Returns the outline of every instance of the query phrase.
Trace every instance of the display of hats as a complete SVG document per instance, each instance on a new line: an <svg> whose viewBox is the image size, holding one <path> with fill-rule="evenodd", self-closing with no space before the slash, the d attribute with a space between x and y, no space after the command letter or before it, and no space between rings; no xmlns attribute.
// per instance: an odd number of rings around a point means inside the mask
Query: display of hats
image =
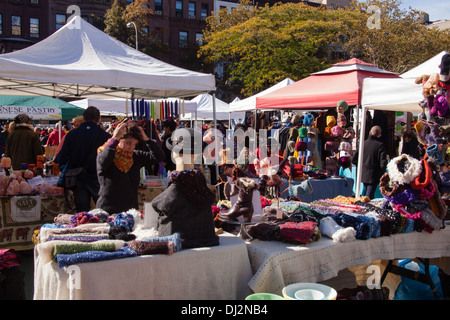
<svg viewBox="0 0 450 320"><path fill-rule="evenodd" d="M299 137L303 138L307 137L308 128L306 127L300 127L299 130Z"/></svg>
<svg viewBox="0 0 450 320"><path fill-rule="evenodd" d="M336 120L334 116L327 116L326 121L327 127L332 127L336 125Z"/></svg>
<svg viewBox="0 0 450 320"><path fill-rule="evenodd" d="M341 142L339 146L339 150L341 151L345 151L350 152L352 151L352 147L350 143L343 141L345 142Z"/></svg>
<svg viewBox="0 0 450 320"><path fill-rule="evenodd" d="M331 133L333 136L334 137L339 137L343 135L343 130L341 126L336 125L331 128Z"/></svg>
<svg viewBox="0 0 450 320"><path fill-rule="evenodd" d="M297 141L295 145L295 150L300 151L305 151L307 149L307 145L306 142L302 141Z"/></svg>
<svg viewBox="0 0 450 320"><path fill-rule="evenodd" d="M305 113L303 120L303 124L308 127L312 124L314 120L314 116L312 114L308 113L306 115Z"/></svg>

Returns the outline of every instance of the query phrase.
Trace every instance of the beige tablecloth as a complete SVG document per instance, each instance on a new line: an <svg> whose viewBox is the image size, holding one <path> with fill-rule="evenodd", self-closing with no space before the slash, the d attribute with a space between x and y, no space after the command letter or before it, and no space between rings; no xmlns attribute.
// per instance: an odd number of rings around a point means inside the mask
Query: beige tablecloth
<svg viewBox="0 0 450 320"><path fill-rule="evenodd" d="M337 243L325 237L319 241L305 245L294 245L276 241L264 241L256 240L246 243L254 275L248 284L254 292L267 292L281 294L283 287L293 283L302 282L322 282L337 276L340 271L352 267L369 265L375 260L384 260L414 258L418 257L425 258L431 258L450 257L450 225L445 229L431 233L423 232L416 232L394 235L366 240L357 240L347 243Z"/></svg>
<svg viewBox="0 0 450 320"><path fill-rule="evenodd" d="M220 300L224 299L237 300L243 299L251 292L247 284L252 276L249 258L245 242L238 237L228 234L221 234L220 239L220 245L215 247L190 249L177 252L172 255L160 255L142 256L106 261L84 263L60 269L55 261L48 261L48 256L43 252L45 243L37 245L35 251L35 284L34 299L75 299L80 300L121 299L131 300L144 299L168 299L172 300L185 299Z"/></svg>

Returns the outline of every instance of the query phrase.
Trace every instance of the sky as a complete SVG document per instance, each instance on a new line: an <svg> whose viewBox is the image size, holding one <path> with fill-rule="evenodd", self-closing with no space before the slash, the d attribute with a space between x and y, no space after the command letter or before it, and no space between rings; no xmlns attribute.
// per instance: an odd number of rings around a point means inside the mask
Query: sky
<svg viewBox="0 0 450 320"><path fill-rule="evenodd" d="M429 14L430 18L430 21L445 20L450 20L450 0L402 0L403 7L407 9L410 6L415 9L423 11Z"/></svg>

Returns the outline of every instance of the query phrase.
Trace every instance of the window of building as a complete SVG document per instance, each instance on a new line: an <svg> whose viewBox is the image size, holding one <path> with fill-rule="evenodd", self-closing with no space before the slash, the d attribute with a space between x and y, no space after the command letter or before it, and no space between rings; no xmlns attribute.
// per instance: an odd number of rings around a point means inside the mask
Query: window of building
<svg viewBox="0 0 450 320"><path fill-rule="evenodd" d="M30 18L30 37L35 38L39 38L39 19L37 18Z"/></svg>
<svg viewBox="0 0 450 320"><path fill-rule="evenodd" d="M30 3L35 4L39 4L39 0L30 0Z"/></svg>
<svg viewBox="0 0 450 320"><path fill-rule="evenodd" d="M56 14L56 30L57 30L66 24L66 21L67 19L65 14Z"/></svg>
<svg viewBox="0 0 450 320"><path fill-rule="evenodd" d="M4 15L0 14L0 35L3 34L3 16Z"/></svg>
<svg viewBox="0 0 450 320"><path fill-rule="evenodd" d="M203 39L203 34L201 33L196 33L196 41L198 45L202 45Z"/></svg>
<svg viewBox="0 0 450 320"><path fill-rule="evenodd" d="M149 27L147 26L143 27L141 27L141 29L144 33L148 34L149 32Z"/></svg>
<svg viewBox="0 0 450 320"><path fill-rule="evenodd" d="M188 32L184 31L180 31L179 34L179 47L182 48L187 48L188 44Z"/></svg>
<svg viewBox="0 0 450 320"><path fill-rule="evenodd" d="M201 18L202 20L206 20L206 19L208 15L208 4L202 4L201 7Z"/></svg>
<svg viewBox="0 0 450 320"><path fill-rule="evenodd" d="M153 37L158 40L163 41L163 29L158 27L156 27L153 34Z"/></svg>
<svg viewBox="0 0 450 320"><path fill-rule="evenodd" d="M162 15L163 11L163 0L155 0L155 14L158 15Z"/></svg>
<svg viewBox="0 0 450 320"><path fill-rule="evenodd" d="M183 16L183 2L181 1L176 1L176 17L178 18L182 18Z"/></svg>
<svg viewBox="0 0 450 320"><path fill-rule="evenodd" d="M12 35L19 36L21 36L21 17L19 16L12 16Z"/></svg>
<svg viewBox="0 0 450 320"><path fill-rule="evenodd" d="M196 3L194 2L189 2L189 19L195 19L196 17Z"/></svg>

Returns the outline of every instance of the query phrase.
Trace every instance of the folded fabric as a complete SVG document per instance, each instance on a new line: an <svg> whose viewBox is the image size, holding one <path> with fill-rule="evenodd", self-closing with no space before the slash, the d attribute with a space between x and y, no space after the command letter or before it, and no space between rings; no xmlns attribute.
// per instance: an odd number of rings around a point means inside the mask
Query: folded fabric
<svg viewBox="0 0 450 320"><path fill-rule="evenodd" d="M433 174L431 169L426 159L422 159L420 162L422 167L421 172L410 184L413 189L418 190L422 189L429 185L431 181Z"/></svg>
<svg viewBox="0 0 450 320"><path fill-rule="evenodd" d="M116 250L116 244L113 242L109 242L103 241L105 242L84 243L86 242L78 243L79 242L73 243L58 243L54 245L53 250L53 256L56 256L58 254L70 254L83 252L90 251L107 251L111 252Z"/></svg>
<svg viewBox="0 0 450 320"><path fill-rule="evenodd" d="M339 213L334 216L335 221L340 225L344 227L353 227L356 231L356 238L362 240L366 240L372 237L376 237L377 226L376 222L373 218L363 215L359 214L345 213Z"/></svg>
<svg viewBox="0 0 450 320"><path fill-rule="evenodd" d="M16 251L13 249L1 249L0 252L0 270L7 268L8 269L14 267L19 267L20 265L20 258Z"/></svg>
<svg viewBox="0 0 450 320"><path fill-rule="evenodd" d="M156 242L144 241L134 240L127 243L128 246L135 251L136 251L137 255L143 255L162 254L166 254L171 255L174 251L174 243L171 241L162 241Z"/></svg>
<svg viewBox="0 0 450 320"><path fill-rule="evenodd" d="M321 234L326 236L330 238L336 242L350 242L356 240L356 232L354 228L350 227L345 228L337 224L335 220L331 217L325 217L320 221L319 228Z"/></svg>
<svg viewBox="0 0 450 320"><path fill-rule="evenodd" d="M164 236L152 238L144 239L141 241L156 242L173 242L175 251L180 251L182 250L182 246L181 237L179 233L175 233L169 236Z"/></svg>
<svg viewBox="0 0 450 320"><path fill-rule="evenodd" d="M272 222L261 222L263 223L258 223L254 225L251 225L247 227L247 231L248 233L252 238L264 241L268 241L277 240L280 238L280 228L278 223Z"/></svg>
<svg viewBox="0 0 450 320"><path fill-rule="evenodd" d="M113 252L101 251L89 251L71 254L56 254L55 259L58 264L59 268L67 267L74 264L103 261L110 260L119 259L137 256L137 253L131 247L125 246Z"/></svg>
<svg viewBox="0 0 450 320"><path fill-rule="evenodd" d="M316 227L317 227L317 223L310 221L296 223L290 222L286 222L280 226L280 240L283 241L298 244L305 244L309 242L313 234Z"/></svg>
<svg viewBox="0 0 450 320"><path fill-rule="evenodd" d="M396 157L389 162L387 166L387 170L389 174L390 180L399 184L400 185L404 184L408 184L421 174L422 167L420 161L406 154L403 154L397 157Z"/></svg>
<svg viewBox="0 0 450 320"><path fill-rule="evenodd" d="M426 223L432 230L439 230L443 228L444 227L443 220L439 219L430 209L424 209L421 213L421 218L425 224Z"/></svg>
<svg viewBox="0 0 450 320"><path fill-rule="evenodd" d="M108 239L108 235L97 235L94 234L90 235L78 235L74 236L68 235L53 235L49 237L47 241L61 240L70 241L87 242L91 242Z"/></svg>

